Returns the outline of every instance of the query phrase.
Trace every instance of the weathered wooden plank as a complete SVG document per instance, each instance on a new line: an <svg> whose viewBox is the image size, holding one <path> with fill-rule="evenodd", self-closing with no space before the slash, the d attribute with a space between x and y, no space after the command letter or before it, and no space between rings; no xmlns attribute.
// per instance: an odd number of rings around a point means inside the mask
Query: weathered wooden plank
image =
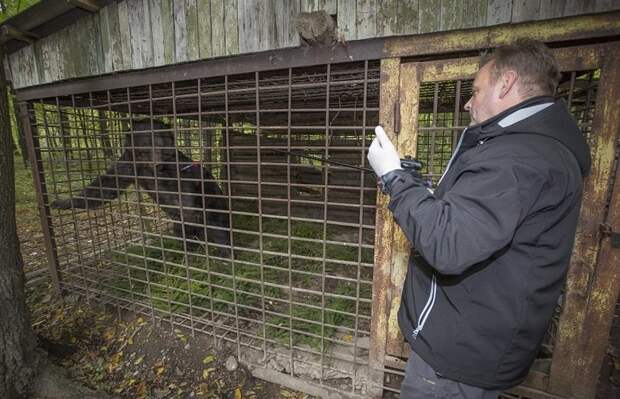
<svg viewBox="0 0 620 399"><path fill-rule="evenodd" d="M376 5L376 32L377 36L390 36L398 33L398 2L390 0L377 0ZM417 11L416 16L417 18Z"/></svg>
<svg viewBox="0 0 620 399"><path fill-rule="evenodd" d="M122 65L121 70L127 70L132 68L132 50L130 30L129 24L128 5L126 0L123 0L118 3L118 14L119 24L120 40L122 59Z"/></svg>
<svg viewBox="0 0 620 399"><path fill-rule="evenodd" d="M75 24L78 35L76 39L79 46L79 52L77 62L79 69L79 76L88 76L92 75L93 65L93 60L91 57L91 51L92 35L93 35L90 23L89 18L85 17L76 21Z"/></svg>
<svg viewBox="0 0 620 399"><path fill-rule="evenodd" d="M462 16L463 20L461 27L464 28L481 27L486 25L487 15L487 0L469 0L464 3L463 12Z"/></svg>
<svg viewBox="0 0 620 399"><path fill-rule="evenodd" d="M237 12L238 4L238 0L224 0L224 21L225 29L226 55L233 55L239 53L239 44L238 11Z"/></svg>
<svg viewBox="0 0 620 399"><path fill-rule="evenodd" d="M295 28L295 21L299 13L300 5L299 0L294 0L290 1L279 1L275 3L275 9L276 43L276 47L281 48L296 46L299 42L298 38L298 34Z"/></svg>
<svg viewBox="0 0 620 399"><path fill-rule="evenodd" d="M398 0L398 13L397 20L398 22L396 34L413 34L418 33L420 28L419 24L420 10L419 0Z"/></svg>
<svg viewBox="0 0 620 399"><path fill-rule="evenodd" d="M5 71L5 75L6 79L8 82L12 82L12 86L17 89L17 87L14 83L13 72L12 74L10 56L6 55L2 63L2 67L3 67Z"/></svg>
<svg viewBox="0 0 620 399"><path fill-rule="evenodd" d="M560 17L564 14L564 7L566 3L566 0L540 0L539 13L539 19L548 19Z"/></svg>
<svg viewBox="0 0 620 399"><path fill-rule="evenodd" d="M44 65L44 58L41 40L39 40L32 44L35 61L37 66L38 76L37 78L40 83L45 83L45 75L44 71L47 65Z"/></svg>
<svg viewBox="0 0 620 399"><path fill-rule="evenodd" d="M53 81L61 80L66 78L64 69L63 54L62 33L62 31L51 34L53 43L52 54L52 77Z"/></svg>
<svg viewBox="0 0 620 399"><path fill-rule="evenodd" d="M257 9L258 11L256 17L259 22L258 27L259 38L258 41L258 50L268 50L276 46L276 29L277 31L276 23L275 4L275 0L264 0L257 2Z"/></svg>
<svg viewBox="0 0 620 399"><path fill-rule="evenodd" d="M441 17L441 13L436 11L438 11L437 2L432 0L419 0L419 33L434 32L440 30Z"/></svg>
<svg viewBox="0 0 620 399"><path fill-rule="evenodd" d="M257 2L254 0L239 0L238 5L239 40L239 49L241 53L253 52L258 50L258 30L256 14L257 16Z"/></svg>
<svg viewBox="0 0 620 399"><path fill-rule="evenodd" d="M538 19L539 15L540 0L513 0L512 13L511 22L521 22L534 20Z"/></svg>
<svg viewBox="0 0 620 399"><path fill-rule="evenodd" d="M99 11L99 27L101 38L101 45L103 62L102 65L102 72L109 73L113 71L112 54L112 48L109 17L110 7L105 7Z"/></svg>
<svg viewBox="0 0 620 399"><path fill-rule="evenodd" d="M375 0L357 0L356 21L357 39L364 39L374 37L376 36L376 7L377 5Z"/></svg>
<svg viewBox="0 0 620 399"><path fill-rule="evenodd" d="M19 57L20 55L18 51L17 51L10 54L6 57L9 69L10 69L10 74L6 76L11 76L10 80L11 80L14 88L20 88L24 86L22 82L23 74L19 68L20 67L19 62Z"/></svg>
<svg viewBox="0 0 620 399"><path fill-rule="evenodd" d="M60 57L62 64L62 68L64 72L63 77L66 79L75 76L74 69L71 61L69 47L71 44L70 40L71 34L72 29L70 25L59 31L60 39L59 41L63 43L60 47L59 45Z"/></svg>
<svg viewBox="0 0 620 399"><path fill-rule="evenodd" d="M126 0L128 16L128 28L130 40L129 44L131 47L131 69L139 69L143 68L142 55L142 39L144 28L143 21L145 17L143 13L142 0Z"/></svg>
<svg viewBox="0 0 620 399"><path fill-rule="evenodd" d="M212 36L211 1L209 0L197 0L198 33L199 47L198 45L199 56L202 60L213 56L212 39L211 34Z"/></svg>
<svg viewBox="0 0 620 399"><path fill-rule="evenodd" d="M226 54L226 32L224 24L225 17L224 0L211 0L211 16L212 26L211 30L212 38L212 46L213 56L222 56Z"/></svg>
<svg viewBox="0 0 620 399"><path fill-rule="evenodd" d="M142 62L145 67L152 67L154 62L153 60L154 56L151 21L150 14L150 0L142 0L142 5L144 18L143 33L141 44L142 56Z"/></svg>
<svg viewBox="0 0 620 399"><path fill-rule="evenodd" d="M39 74L38 67L34 51L34 46L27 46L20 50L22 53L22 66L26 72L26 79L25 83L29 86L35 85L39 84Z"/></svg>
<svg viewBox="0 0 620 399"><path fill-rule="evenodd" d="M52 82L57 79L57 72L55 59L56 55L55 53L57 48L56 43L57 38L54 34L41 39L39 42L40 46L40 63L42 75L40 78L42 83L47 83Z"/></svg>
<svg viewBox="0 0 620 399"><path fill-rule="evenodd" d="M87 16L76 21L74 24L77 30L78 36L76 40L79 46L79 52L77 61L79 68L79 76L82 77L91 75L93 61L91 58L91 48L92 34L90 25Z"/></svg>
<svg viewBox="0 0 620 399"><path fill-rule="evenodd" d="M129 17L129 30L131 38L132 58L132 69L139 69L149 67L153 65L153 43L152 39L149 0L127 0Z"/></svg>
<svg viewBox="0 0 620 399"><path fill-rule="evenodd" d="M441 14L440 25L439 29L443 31L452 30L462 27L463 15L463 8L464 2L461 0L441 0Z"/></svg>
<svg viewBox="0 0 620 399"><path fill-rule="evenodd" d="M616 0L596 0L595 3L595 11L598 12L602 12L620 9L620 3Z"/></svg>
<svg viewBox="0 0 620 399"><path fill-rule="evenodd" d="M153 56L152 66L159 66L164 64L164 46L162 12L162 2L158 0L149 0L150 18L152 40Z"/></svg>
<svg viewBox="0 0 620 399"><path fill-rule="evenodd" d="M114 2L107 6L106 8L108 16L109 35L110 45L110 53L113 72L123 69L123 62L122 49L119 18L118 3Z"/></svg>
<svg viewBox="0 0 620 399"><path fill-rule="evenodd" d="M503 0L489 0L487 8L487 18L486 22L487 26L506 23L510 22L511 18L512 6L512 2Z"/></svg>
<svg viewBox="0 0 620 399"><path fill-rule="evenodd" d="M162 27L164 52L164 64L170 64L174 63L176 48L174 28L174 15L173 0L161 0Z"/></svg>
<svg viewBox="0 0 620 399"><path fill-rule="evenodd" d="M199 47L199 31L198 24L199 26L197 7L196 0L185 0L185 16L186 20L187 42L187 54L188 60L196 60L200 58Z"/></svg>
<svg viewBox="0 0 620 399"><path fill-rule="evenodd" d="M174 62L183 62L188 59L187 48L187 30L186 25L185 4L184 0L173 0L174 23L175 55Z"/></svg>
<svg viewBox="0 0 620 399"><path fill-rule="evenodd" d="M24 76L22 72L19 68L19 51L15 51L15 52L7 55L6 57L11 73L6 76L11 76L11 82L13 82L13 87L17 89L24 86L22 80Z"/></svg>
<svg viewBox="0 0 620 399"><path fill-rule="evenodd" d="M563 16L569 16L583 14L591 13L595 11L596 4L595 0L566 0L566 4L564 8L564 12Z"/></svg>
<svg viewBox="0 0 620 399"><path fill-rule="evenodd" d="M73 55L75 52L75 28L72 24L63 29L63 36L62 41L64 44L61 48L62 51L63 69L65 72L65 78L71 78L76 76L75 65L73 61L74 60Z"/></svg>
<svg viewBox="0 0 620 399"><path fill-rule="evenodd" d="M99 21L99 17L97 13L84 17L86 27L88 34L86 35L87 39L86 45L87 45L86 54L89 60L89 75L97 75L102 73L103 69L103 58L101 40L101 34Z"/></svg>
<svg viewBox="0 0 620 399"><path fill-rule="evenodd" d="M356 22L357 10L357 2L354 0L339 0L337 13L338 17L337 24L338 22L338 29L339 35L343 37L346 40L357 40L357 26Z"/></svg>
<svg viewBox="0 0 620 399"><path fill-rule="evenodd" d="M338 0L301 0L300 7L301 12L310 12L314 11L325 10L328 14L332 15L336 15L338 11Z"/></svg>

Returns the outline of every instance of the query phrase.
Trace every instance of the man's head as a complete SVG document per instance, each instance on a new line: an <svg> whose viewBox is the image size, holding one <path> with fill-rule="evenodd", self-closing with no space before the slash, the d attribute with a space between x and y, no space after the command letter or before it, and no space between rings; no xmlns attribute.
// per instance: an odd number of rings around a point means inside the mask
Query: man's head
<svg viewBox="0 0 620 399"><path fill-rule="evenodd" d="M466 110L470 112L472 124L478 124L529 98L544 95L553 95L560 78L560 73L555 60L549 50L543 43L528 39L521 39L511 45L500 46L493 53L483 56L481 60L481 66L474 80L472 96L465 106Z"/></svg>

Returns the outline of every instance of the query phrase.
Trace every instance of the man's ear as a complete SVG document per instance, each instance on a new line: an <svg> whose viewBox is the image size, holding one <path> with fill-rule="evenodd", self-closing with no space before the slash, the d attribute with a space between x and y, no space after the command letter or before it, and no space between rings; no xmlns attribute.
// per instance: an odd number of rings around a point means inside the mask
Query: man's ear
<svg viewBox="0 0 620 399"><path fill-rule="evenodd" d="M511 70L507 70L502 74L500 78L501 82L501 87L499 95L500 99L505 97L509 93L513 90L517 90L517 86L516 83L518 79L518 75L515 71Z"/></svg>

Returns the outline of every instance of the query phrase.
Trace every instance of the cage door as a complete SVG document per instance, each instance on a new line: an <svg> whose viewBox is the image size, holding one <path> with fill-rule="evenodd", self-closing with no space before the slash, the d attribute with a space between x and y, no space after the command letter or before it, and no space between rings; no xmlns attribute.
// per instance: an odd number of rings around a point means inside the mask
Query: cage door
<svg viewBox="0 0 620 399"><path fill-rule="evenodd" d="M510 392L532 398L544 398L552 394L567 398L575 393L594 393L597 374L603 359L620 279L611 262L618 257L610 245L612 226L617 226L618 189L613 186L618 155L620 114L613 105L620 96L620 53L616 43L552 49L563 76L555 96L564 100L590 145L593 162L591 175L585 179L581 212L564 294L547 336L547 353L537 358L525 382ZM446 167L461 132L469 123L469 115L463 107L470 97L473 78L478 68L479 57L405 63L398 59L384 59L382 63L380 120L402 156L410 155L426 163L423 173L436 184ZM399 330L397 316L410 253L410 245L387 209L388 197L378 194L375 248L375 270L373 286L373 343L372 362L377 365L402 368L410 350ZM588 373L584 372L583 365L588 365ZM595 342L590 336L599 338Z"/></svg>

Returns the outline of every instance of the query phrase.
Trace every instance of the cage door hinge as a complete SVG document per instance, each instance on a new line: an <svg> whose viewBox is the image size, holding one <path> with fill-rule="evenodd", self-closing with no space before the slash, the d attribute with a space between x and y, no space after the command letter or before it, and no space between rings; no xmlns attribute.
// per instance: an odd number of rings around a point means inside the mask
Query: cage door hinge
<svg viewBox="0 0 620 399"><path fill-rule="evenodd" d="M397 99L399 100L395 102L393 111L394 115L393 125L394 127L394 132L397 136L400 132L401 125L400 114L400 99Z"/></svg>
<svg viewBox="0 0 620 399"><path fill-rule="evenodd" d="M606 223L601 223L600 226L601 238L610 237L611 241L611 244L612 248L616 249L620 248L620 232L613 231L612 226Z"/></svg>

